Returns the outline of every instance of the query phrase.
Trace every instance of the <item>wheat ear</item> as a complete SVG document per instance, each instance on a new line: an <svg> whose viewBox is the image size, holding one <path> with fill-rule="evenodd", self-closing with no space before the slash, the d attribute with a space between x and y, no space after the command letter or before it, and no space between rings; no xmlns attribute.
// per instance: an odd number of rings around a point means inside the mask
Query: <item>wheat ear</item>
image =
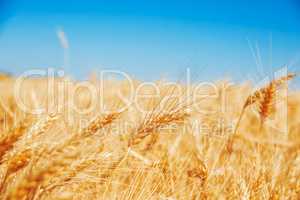
<svg viewBox="0 0 300 200"><path fill-rule="evenodd" d="M275 94L276 90L275 84L274 84L271 82L267 88L265 90L263 94L263 98L259 101L259 114L261 119L261 123L260 128L261 129L265 120L269 115L271 111L274 98L275 98Z"/></svg>
<svg viewBox="0 0 300 200"><path fill-rule="evenodd" d="M59 180L54 183L50 184L49 185L44 187L44 192L46 193L50 193L56 188L63 185L69 181L79 173L83 171L87 168L93 166L91 165L97 164L97 162L99 159L98 154L102 152L104 147L103 144L93 155L88 157L89 158L85 158L71 168L66 171L64 176Z"/></svg>
<svg viewBox="0 0 300 200"><path fill-rule="evenodd" d="M261 120L260 130L262 127L263 123L267 117L270 113L272 106L273 100L275 96L276 90L288 81L293 79L296 75L295 73L291 73L287 75L277 79L272 80L268 85L262 88L257 90L252 94L248 96L243 106L241 114L240 113L239 118L234 130L233 135L235 135L236 134L242 118L245 112L247 107L253 104L258 103L259 105L259 112ZM227 152L231 152L232 150L233 137L229 137L226 146Z"/></svg>
<svg viewBox="0 0 300 200"><path fill-rule="evenodd" d="M43 169L33 169L28 175L24 177L18 185L11 191L10 192L7 197L7 200L21 200L19 199L25 200L23 199L28 200L36 198L36 194L38 189L40 185L44 184L48 179L57 173L63 168L69 165L74 158L76 158L78 153L77 150L74 154L74 152L67 152L60 157L51 161L47 166L42 168Z"/></svg>
<svg viewBox="0 0 300 200"><path fill-rule="evenodd" d="M246 108L249 106L262 100L263 97L265 92L267 91L270 86L270 85L274 85L271 87L275 87L277 89L283 85L288 81L293 79L297 75L294 73L289 73L289 74L280 78L272 80L268 85L255 91L255 92L248 96L245 102L243 107Z"/></svg>
<svg viewBox="0 0 300 200"><path fill-rule="evenodd" d="M0 165L3 161L3 157L6 153L7 152L12 149L15 143L24 135L26 135L27 139L28 140L35 136L43 133L46 132L53 123L53 122L57 120L59 116L56 114L49 114L46 118L39 121L34 125L30 128L29 127L28 118L27 118L23 121L15 128L3 138L0 141ZM27 131L28 129L28 133L24 133Z"/></svg>
<svg viewBox="0 0 300 200"><path fill-rule="evenodd" d="M115 120L118 118L121 113L117 112L113 113L111 113L104 116L98 116L93 120L91 121L89 125L82 130L80 135L84 136L85 137L91 135L95 133L99 130L103 128L109 124L110 124Z"/></svg>
<svg viewBox="0 0 300 200"><path fill-rule="evenodd" d="M21 124L14 128L6 134L5 135L5 136L0 139L0 165L3 161L2 160L3 157L6 153L7 152L12 149L14 145L23 135L24 134L27 127L25 124L21 123Z"/></svg>
<svg viewBox="0 0 300 200"><path fill-rule="evenodd" d="M29 162L32 156L32 150L30 149L26 149L28 150L25 150L13 157L9 162L9 163L8 167L7 172L9 175L14 173L18 171L28 165Z"/></svg>
<svg viewBox="0 0 300 200"><path fill-rule="evenodd" d="M260 131L262 128L263 124L266 119L270 114L273 107L273 100L274 102L276 92L278 89L280 87L288 81L294 78L296 75L291 73L286 76L274 80L269 83L266 87L262 89L261 93L262 93L261 97L258 102L259 110L259 114L261 119L260 122Z"/></svg>
<svg viewBox="0 0 300 200"><path fill-rule="evenodd" d="M163 126L167 125L171 123L183 123L184 119L188 117L190 115L186 113L187 112L180 110L178 110L171 113L162 114L162 115L157 117L153 117L145 123L140 126L137 130L136 134L130 139L128 145L129 147L133 145L135 145L141 142L142 140L143 139L152 133L159 128ZM147 148L149 148L149 143Z"/></svg>
<svg viewBox="0 0 300 200"><path fill-rule="evenodd" d="M40 120L34 125L32 127L29 132L28 137L32 137L45 133L51 126L55 121L59 119L59 114L55 113L50 113L44 118Z"/></svg>
<svg viewBox="0 0 300 200"><path fill-rule="evenodd" d="M198 160L201 162L198 162L198 167L196 167L192 169L187 171L187 172L188 177L195 178L199 178L197 179L201 180L201 185L203 185L207 179L208 177L208 173L207 168L203 161Z"/></svg>
<svg viewBox="0 0 300 200"><path fill-rule="evenodd" d="M28 150L25 150L19 154L18 154L11 159L8 164L7 171L5 175L1 185L0 188L0 192L1 194L4 187L5 187L6 181L9 177L11 175L15 173L28 165L32 156L32 150L30 149L26 149Z"/></svg>
<svg viewBox="0 0 300 200"><path fill-rule="evenodd" d="M266 86L260 89L256 90L253 94L249 95L244 104L242 112L239 118L239 122L240 122L246 108L251 105L255 103L259 103L260 113L262 119L265 119L269 113L271 104L275 94L276 90L288 81L293 79L296 75L297 74L291 73L287 75L277 79L273 80ZM236 132L239 124L240 123L238 123L235 129L235 134Z"/></svg>
<svg viewBox="0 0 300 200"><path fill-rule="evenodd" d="M53 175L58 172L58 168L69 165L63 160L71 160L64 155L64 150L80 142L80 140L91 135L92 135L98 131L114 121L122 113L112 113L102 117L103 116L97 117L85 128L78 134L75 135L68 139L61 145L49 151L46 150L45 153L52 156L55 151L61 155L66 158L56 160L51 163L48 167L40 171L29 176L20 184L18 190L10 194L9 200L15 200L24 198L28 194L32 196L32 194L34 195L39 185L46 181L46 177L49 177L49 175Z"/></svg>
<svg viewBox="0 0 300 200"><path fill-rule="evenodd" d="M82 140L93 135L99 130L109 125L110 124L119 117L121 113L116 113L111 113L104 116L98 116L90 122L88 126L83 129L83 130L76 134L74 134L69 138L65 140L62 144L60 144L47 152L48 155L51 155L56 152L63 152L65 148L77 146L80 142Z"/></svg>

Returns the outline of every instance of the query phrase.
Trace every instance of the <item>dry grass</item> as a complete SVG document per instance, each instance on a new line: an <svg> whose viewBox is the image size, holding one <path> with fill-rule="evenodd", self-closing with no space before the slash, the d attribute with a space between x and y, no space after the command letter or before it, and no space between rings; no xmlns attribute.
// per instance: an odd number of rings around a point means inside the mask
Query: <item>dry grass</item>
<svg viewBox="0 0 300 200"><path fill-rule="evenodd" d="M289 92L283 99L287 104L280 104L275 109L278 93L285 88L288 81L294 78L295 74L290 74L285 77L271 81L266 86L251 93L251 87L247 85L235 85L226 90L226 110L220 109L222 88L223 83L216 84L219 92L218 97L203 100L195 99L191 102L186 94L187 86L176 84L181 90L176 98L166 99L175 93L172 87L164 85L162 80L158 85L162 92L160 97L138 100L139 106L145 108L146 113L141 113L134 104L121 111L118 109L122 100L115 94L121 91L124 97L129 97L130 87L122 81L109 81L105 82L109 89L100 94L109 111L104 113L99 105L89 113L77 114L68 104L55 100L49 104L57 106L57 110L51 107L47 114L37 115L24 113L12 99L14 79L9 77L0 81L0 87L8 89L1 91L1 118L0 161L0 198L9 200L106 199L150 199L169 200L208 199L300 199L300 141L299 137L300 125L300 92ZM46 79L31 79L24 82L24 102L33 107L47 105ZM87 94L83 92L75 98L76 108L86 109L92 104ZM273 116L281 111L287 107L287 132L282 132L278 125L282 123L282 118ZM205 113L196 109L196 105L201 105L201 109L209 111ZM149 89L144 88L142 92L149 93ZM32 91L37 95L32 100ZM203 126L199 129L196 122ZM56 80L54 86L61 80ZM129 127L123 125L129 123Z"/></svg>

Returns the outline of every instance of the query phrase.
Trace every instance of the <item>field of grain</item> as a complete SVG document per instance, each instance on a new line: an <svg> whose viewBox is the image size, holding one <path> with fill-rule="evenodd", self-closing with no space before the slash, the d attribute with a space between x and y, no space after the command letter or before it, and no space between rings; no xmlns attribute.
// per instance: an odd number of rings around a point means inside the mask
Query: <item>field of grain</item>
<svg viewBox="0 0 300 200"><path fill-rule="evenodd" d="M95 78L88 81L77 82L68 78L56 78L52 80L44 78L33 78L24 80L18 85L18 79L10 77L2 77L0 81L1 112L0 167L0 199L15 200L53 200L116 199L141 200L234 199L300 199L300 139L299 135L300 125L300 92L287 90L287 82L298 78L290 74L271 81L256 90L249 83L234 85L222 81L212 84L202 84L200 88L195 84L188 85L179 83L168 84L164 81L157 81L152 84L148 84L135 80L129 85L125 80L99 80Z"/></svg>

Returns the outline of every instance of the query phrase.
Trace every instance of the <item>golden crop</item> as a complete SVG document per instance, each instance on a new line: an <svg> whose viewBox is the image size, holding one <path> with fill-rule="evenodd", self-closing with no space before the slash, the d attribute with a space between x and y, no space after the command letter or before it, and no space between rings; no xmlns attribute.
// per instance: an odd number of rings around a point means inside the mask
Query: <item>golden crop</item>
<svg viewBox="0 0 300 200"><path fill-rule="evenodd" d="M0 199L21 200L114 199L172 200L207 199L300 199L300 159L299 155L300 145L300 94L296 91L285 92L287 88L287 82L294 78L293 73L271 82L255 91L248 84L228 86L226 82L217 82L215 92L209 86L200 90L195 85L173 84L164 84L164 80L155 83L160 92L159 95L146 96L155 92L151 87L140 88L139 92L143 94L134 99L135 103L128 105L125 99L129 99L131 90L125 80L108 80L100 82L105 85L102 91L99 79L91 80L87 83L94 85L98 94L94 99L95 94L75 85L81 82L57 77L51 86L46 78L36 79L32 78L24 81L18 98L15 97L15 78L4 78L0 80L0 121L1 125L0 152ZM45 108L41 113L30 113L26 111L41 109ZM135 80L132 88L136 89L141 82ZM62 87L63 82L68 82L68 87ZM196 93L201 93L194 98L189 98Z"/></svg>

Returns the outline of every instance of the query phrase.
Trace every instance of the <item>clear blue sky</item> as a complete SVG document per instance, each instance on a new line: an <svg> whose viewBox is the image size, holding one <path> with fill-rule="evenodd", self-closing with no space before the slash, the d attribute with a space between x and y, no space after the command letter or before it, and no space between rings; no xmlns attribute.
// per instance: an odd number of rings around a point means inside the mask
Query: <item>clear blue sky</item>
<svg viewBox="0 0 300 200"><path fill-rule="evenodd" d="M64 51L57 35L58 30L63 30L69 43L69 60L68 69L76 77L86 77L89 72L96 69L111 69L122 70L141 79L154 79L163 76L174 78L179 77L186 67L190 67L196 79L218 79L225 76L240 79L246 76L255 77L261 73L267 73L286 64L290 64L292 70L299 71L300 65L300 2L296 0L233 0L224 1L220 0L200 1L186 0L182 1L170 0L83 0L0 0L0 70L18 74L28 69L47 67L63 68L64 64Z"/></svg>

